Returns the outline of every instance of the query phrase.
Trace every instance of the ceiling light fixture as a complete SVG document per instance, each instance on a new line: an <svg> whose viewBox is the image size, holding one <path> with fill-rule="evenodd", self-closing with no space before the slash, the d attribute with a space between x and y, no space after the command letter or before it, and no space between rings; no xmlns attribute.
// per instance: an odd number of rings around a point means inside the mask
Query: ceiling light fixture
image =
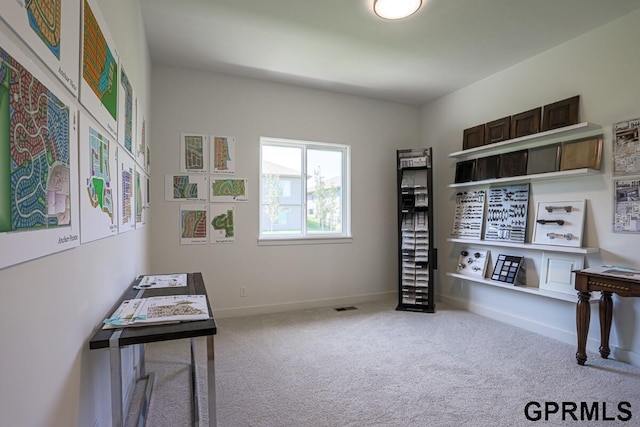
<svg viewBox="0 0 640 427"><path fill-rule="evenodd" d="M374 0L374 12L379 16L385 19L395 20L407 17L413 14L421 7L422 1L420 0Z"/></svg>

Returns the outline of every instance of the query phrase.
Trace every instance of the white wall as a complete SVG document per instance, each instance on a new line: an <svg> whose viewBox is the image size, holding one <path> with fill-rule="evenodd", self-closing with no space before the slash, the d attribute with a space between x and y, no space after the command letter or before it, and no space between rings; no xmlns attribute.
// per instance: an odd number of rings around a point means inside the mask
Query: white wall
<svg viewBox="0 0 640 427"><path fill-rule="evenodd" d="M103 427L111 424L109 385L109 361L107 350L89 351L88 342L93 332L133 278L149 271L148 252L149 227L86 244L74 249L0 270L0 397L0 426L93 426L97 419ZM150 63L137 2L100 0L99 5L107 22L114 41L148 117L148 104ZM47 70L13 35L1 21L0 31L11 37L43 70ZM57 79L51 74L51 80Z"/></svg>
<svg viewBox="0 0 640 427"><path fill-rule="evenodd" d="M419 108L296 87L154 65L152 82L153 147L152 186L152 268L154 272L195 271L203 272L214 310L217 317L295 308L320 304L337 304L396 291L396 254L395 149L419 145ZM348 144L352 146L352 243L284 246L257 246L258 218L259 139L266 136ZM179 202L164 202L163 175L179 173L179 134L184 131L236 137L236 177L249 179L249 203L236 203L235 220L236 243L232 244L204 245L179 245ZM247 286L247 297L240 297L240 286Z"/></svg>
<svg viewBox="0 0 640 427"><path fill-rule="evenodd" d="M496 288L480 284L455 282L444 273L454 270L460 248L445 241L452 226L455 190L445 187L454 180L455 160L446 156L451 152L462 150L463 129L580 94L580 120L596 123L605 128L603 173L592 177L531 183L532 208L538 201L588 199L584 246L600 247L600 254L588 258L590 266L605 263L640 266L638 249L639 235L612 234L613 193L612 188L611 126L614 122L640 117L640 83L640 56L635 54L640 37L639 10L620 19L492 76L424 106L422 110L422 140L435 147L437 214L437 240L440 251L439 294L443 300L459 304L471 310L534 330L575 344L575 304ZM640 364L640 340L637 333L640 327L640 302L614 297L614 320L611 337L613 357ZM597 349L599 342L597 303L592 311L589 348ZM490 248L494 254L498 248Z"/></svg>

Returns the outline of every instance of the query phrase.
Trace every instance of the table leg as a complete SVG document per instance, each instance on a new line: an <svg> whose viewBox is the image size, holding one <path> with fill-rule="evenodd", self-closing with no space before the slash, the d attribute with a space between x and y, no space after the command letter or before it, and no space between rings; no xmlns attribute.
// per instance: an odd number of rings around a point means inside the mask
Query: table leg
<svg viewBox="0 0 640 427"><path fill-rule="evenodd" d="M113 333L110 339L110 345L109 349L110 353L110 383L111 391L112 425L114 427L122 427L124 424L124 415L122 401L122 379L121 356L119 344L119 340L122 330L120 329Z"/></svg>
<svg viewBox="0 0 640 427"><path fill-rule="evenodd" d="M601 291L601 297L599 301L599 315L600 321L601 343L599 350L602 358L607 358L610 354L609 339L612 320L612 292L606 291Z"/></svg>
<svg viewBox="0 0 640 427"><path fill-rule="evenodd" d="M208 398L209 426L212 427L217 427L216 406L216 397L215 374L214 345L214 335L210 335L206 337L207 343L207 376Z"/></svg>
<svg viewBox="0 0 640 427"><path fill-rule="evenodd" d="M590 307L589 300L591 296L590 292L579 291L578 294L578 301L576 309L577 342L578 346L576 356L577 364L584 365L587 359L586 350L586 345L590 320Z"/></svg>

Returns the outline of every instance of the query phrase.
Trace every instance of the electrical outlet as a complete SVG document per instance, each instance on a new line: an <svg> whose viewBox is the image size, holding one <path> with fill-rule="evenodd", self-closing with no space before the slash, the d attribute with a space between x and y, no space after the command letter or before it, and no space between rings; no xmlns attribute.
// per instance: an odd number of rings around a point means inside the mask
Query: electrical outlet
<svg viewBox="0 0 640 427"><path fill-rule="evenodd" d="M246 292L247 290L245 286L240 286L240 295L241 297L245 297L247 296Z"/></svg>

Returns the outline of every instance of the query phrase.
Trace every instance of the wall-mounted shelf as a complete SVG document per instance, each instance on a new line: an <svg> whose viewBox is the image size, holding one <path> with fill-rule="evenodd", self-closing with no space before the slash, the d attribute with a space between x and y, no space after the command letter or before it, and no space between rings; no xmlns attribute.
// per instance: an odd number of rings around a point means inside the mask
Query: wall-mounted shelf
<svg viewBox="0 0 640 427"><path fill-rule="evenodd" d="M544 245L525 243L518 243L494 241L479 240L456 238L447 238L446 241L454 243L460 243L468 245L494 246L499 247L507 247L550 252L559 252L579 254L584 254L599 253L599 248L587 247L572 247L566 246Z"/></svg>
<svg viewBox="0 0 640 427"><path fill-rule="evenodd" d="M482 278L476 278L456 273L447 272L446 275L451 277L474 283L479 283L497 287L544 297L575 303L577 302L577 291L575 296L558 292L554 292L536 287L522 286L516 286ZM597 301L597 299L592 297L591 302Z"/></svg>
<svg viewBox="0 0 640 427"><path fill-rule="evenodd" d="M564 141L580 139L602 134L603 131L601 126L588 122L584 122L573 125L508 140L496 143L450 153L448 157L457 158L474 158L509 152L517 150L545 146Z"/></svg>
<svg viewBox="0 0 640 427"><path fill-rule="evenodd" d="M583 168L577 169L528 175L517 176L505 178L499 178L487 180L448 184L448 188L470 187L490 184L509 183L515 183L537 181L556 179L564 179L568 178L599 174L601 171L596 169Z"/></svg>

